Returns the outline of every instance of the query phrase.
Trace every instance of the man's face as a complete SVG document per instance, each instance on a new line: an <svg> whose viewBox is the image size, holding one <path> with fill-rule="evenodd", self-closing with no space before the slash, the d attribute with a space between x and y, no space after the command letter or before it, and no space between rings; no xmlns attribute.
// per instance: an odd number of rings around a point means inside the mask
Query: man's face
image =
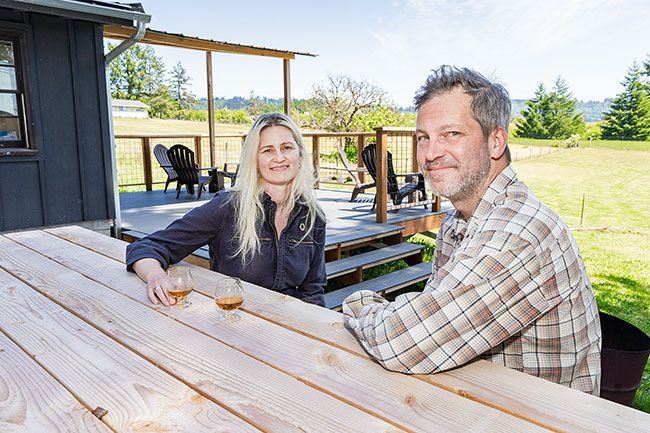
<svg viewBox="0 0 650 433"><path fill-rule="evenodd" d="M435 194L449 198L452 202L466 200L481 194L490 171L491 159L487 142L484 137L480 124L474 118L471 111L472 98L459 87L453 90L433 97L422 105L417 116L417 157L421 170Z"/></svg>

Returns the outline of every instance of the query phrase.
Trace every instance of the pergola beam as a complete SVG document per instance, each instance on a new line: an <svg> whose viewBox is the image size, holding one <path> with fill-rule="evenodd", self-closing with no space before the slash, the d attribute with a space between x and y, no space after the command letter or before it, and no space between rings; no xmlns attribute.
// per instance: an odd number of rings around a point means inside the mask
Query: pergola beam
<svg viewBox="0 0 650 433"><path fill-rule="evenodd" d="M249 55L272 57L286 59L294 59L296 55L316 57L313 53L295 52L223 42L176 34L147 29L147 32L140 42L147 44L167 46L187 49ZM130 37L133 32L133 28L113 25L104 25L104 37L112 39L124 39Z"/></svg>

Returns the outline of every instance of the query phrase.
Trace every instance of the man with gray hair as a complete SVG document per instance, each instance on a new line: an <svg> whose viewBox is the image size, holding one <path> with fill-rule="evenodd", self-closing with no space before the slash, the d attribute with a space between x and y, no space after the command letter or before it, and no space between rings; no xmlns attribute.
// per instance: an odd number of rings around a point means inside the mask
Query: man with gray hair
<svg viewBox="0 0 650 433"><path fill-rule="evenodd" d="M443 66L432 72L415 97L417 116L417 156L419 165L431 189L437 194L448 198L454 206L443 222L437 236L432 272L423 292L402 294L390 303L372 291L362 291L352 294L343 303L346 324L355 334L365 350L387 369L406 373L421 374L435 373L462 365L476 358L481 358L591 394L599 395L601 334L598 311L593 291L575 241L569 229L556 213L540 202L517 176L511 164L508 147L509 97L504 87L469 69Z"/></svg>

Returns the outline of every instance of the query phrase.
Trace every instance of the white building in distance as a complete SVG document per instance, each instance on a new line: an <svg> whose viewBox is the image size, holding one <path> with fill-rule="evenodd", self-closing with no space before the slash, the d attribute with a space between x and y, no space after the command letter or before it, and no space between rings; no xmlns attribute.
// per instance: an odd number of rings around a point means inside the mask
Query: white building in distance
<svg viewBox="0 0 650 433"><path fill-rule="evenodd" d="M139 101L134 100L112 99L112 113L113 117L143 118L148 118L148 113L149 105Z"/></svg>

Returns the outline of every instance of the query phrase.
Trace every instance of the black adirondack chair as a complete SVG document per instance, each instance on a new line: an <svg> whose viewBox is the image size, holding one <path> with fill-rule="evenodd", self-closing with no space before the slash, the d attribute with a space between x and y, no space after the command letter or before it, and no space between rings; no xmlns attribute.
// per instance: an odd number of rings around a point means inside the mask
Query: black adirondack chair
<svg viewBox="0 0 650 433"><path fill-rule="evenodd" d="M165 185L164 192L166 193L169 184L173 181L177 180L178 176L171 164L167 155L168 150L165 146L161 144L157 144L153 150L154 155L160 166L164 170L168 177Z"/></svg>
<svg viewBox="0 0 650 433"><path fill-rule="evenodd" d="M176 144L167 151L167 155L174 170L178 174L177 183L177 199L179 196L182 185L185 185L188 193L194 195L194 184L198 185L198 190L197 199L200 199L203 188L212 181L212 176L201 176L198 165L195 163L194 152L185 146L180 144Z"/></svg>
<svg viewBox="0 0 650 433"><path fill-rule="evenodd" d="M408 197L409 201L413 201L415 195L418 191L420 194L420 200L425 202L424 207L427 207L426 203L427 197L423 175L419 173L396 174L393 167L392 154L388 150L387 155L387 176L388 194L394 205L400 205L404 198ZM365 147L362 152L362 157L365 165L374 181L377 182L376 155L376 145L373 143ZM405 177L405 183L400 185L398 181L398 177ZM375 195L372 210L375 209L377 196Z"/></svg>

